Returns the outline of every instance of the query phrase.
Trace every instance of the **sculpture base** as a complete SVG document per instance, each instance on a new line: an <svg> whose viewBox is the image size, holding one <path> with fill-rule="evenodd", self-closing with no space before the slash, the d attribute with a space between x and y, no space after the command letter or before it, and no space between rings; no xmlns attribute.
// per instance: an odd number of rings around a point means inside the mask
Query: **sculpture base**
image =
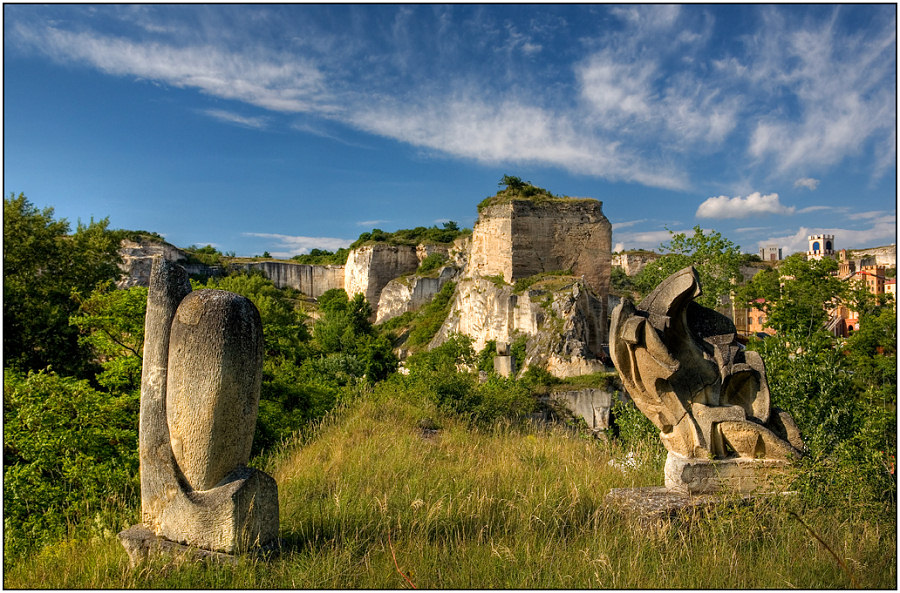
<svg viewBox="0 0 900 593"><path fill-rule="evenodd" d="M155 534L145 526L139 524L122 531L117 536L129 557L132 568L152 557L166 557L181 561L212 561L232 564L237 562L238 556L231 554L203 549L168 540ZM256 556L265 556L273 552L277 547L274 542L268 546L256 549L250 554Z"/></svg>
<svg viewBox="0 0 900 593"><path fill-rule="evenodd" d="M665 476L665 485L668 490L685 494L708 494L720 492L748 493L767 493L783 491L787 484L787 470L792 465L789 461L774 459L753 459L739 458L710 460L684 457L670 451L667 456L664 472Z"/></svg>
<svg viewBox="0 0 900 593"><path fill-rule="evenodd" d="M665 487L643 487L641 488L616 488L611 490L605 499L606 505L643 524L648 525L693 512L716 505L750 502L757 497L750 495L724 497L720 494L705 494L693 495L683 492L673 491Z"/></svg>

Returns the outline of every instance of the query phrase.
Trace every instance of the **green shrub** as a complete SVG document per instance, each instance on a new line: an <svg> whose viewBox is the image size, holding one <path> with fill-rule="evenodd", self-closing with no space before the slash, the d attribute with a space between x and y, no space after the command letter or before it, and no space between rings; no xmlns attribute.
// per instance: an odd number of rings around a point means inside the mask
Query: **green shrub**
<svg viewBox="0 0 900 593"><path fill-rule="evenodd" d="M407 343L412 348L422 347L429 343L443 324L449 313L457 283L451 281L446 283L430 302L422 308L416 316L413 329L411 329Z"/></svg>
<svg viewBox="0 0 900 593"><path fill-rule="evenodd" d="M424 275L440 268L448 261L448 257L442 253L432 253L425 257L416 272L417 275Z"/></svg>
<svg viewBox="0 0 900 593"><path fill-rule="evenodd" d="M303 254L294 256L290 259L296 263L312 265L345 265L349 255L350 250L346 248L340 248L335 252L314 248L307 254Z"/></svg>
<svg viewBox="0 0 900 593"><path fill-rule="evenodd" d="M30 372L26 376L7 370L4 379L4 541L6 558L26 553L67 536L71 527L89 528L97 535L111 535L126 526L138 501L139 485L138 481L137 428L139 397L135 394L116 397L94 390L87 381L60 376L50 371Z"/></svg>

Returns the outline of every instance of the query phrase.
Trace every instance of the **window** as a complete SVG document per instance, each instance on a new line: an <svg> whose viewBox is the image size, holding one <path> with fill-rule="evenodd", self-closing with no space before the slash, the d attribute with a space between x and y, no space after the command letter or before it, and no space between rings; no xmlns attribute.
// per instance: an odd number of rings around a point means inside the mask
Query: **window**
<svg viewBox="0 0 900 593"><path fill-rule="evenodd" d="M820 245L818 241L815 241L813 244L813 252L818 252L820 249Z"/></svg>

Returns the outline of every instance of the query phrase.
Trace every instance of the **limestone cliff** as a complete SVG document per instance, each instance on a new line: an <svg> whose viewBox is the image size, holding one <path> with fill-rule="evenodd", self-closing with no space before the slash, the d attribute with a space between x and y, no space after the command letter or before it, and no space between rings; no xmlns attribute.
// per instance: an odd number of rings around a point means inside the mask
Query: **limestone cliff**
<svg viewBox="0 0 900 593"><path fill-rule="evenodd" d="M443 266L437 275L428 277L415 275L405 276L390 281L381 292L376 310L376 323L380 323L410 311L416 310L429 302L441 289L445 283L456 276L457 270L450 266Z"/></svg>
<svg viewBox="0 0 900 593"><path fill-rule="evenodd" d="M149 286L150 275L153 257L159 255L168 261L183 264L187 261L186 253L164 241L147 237L139 240L123 239L119 250L122 260L120 267L124 276L116 283L118 288L130 288L136 286Z"/></svg>
<svg viewBox="0 0 900 593"><path fill-rule="evenodd" d="M398 277L414 273L420 264L416 246L379 244L363 246L350 252L345 267L343 288L350 297L358 293L364 294L367 301L374 306L378 303L382 289L392 280Z"/></svg>
<svg viewBox="0 0 900 593"><path fill-rule="evenodd" d="M430 345L435 347L455 332L473 337L475 349L482 349L487 341L511 342L521 335L527 338L525 367L535 364L546 367L557 376L571 376L603 370L603 346L606 341L606 302L610 273L611 226L602 211L598 200L553 198L549 200L514 199L484 206L474 228L465 271L459 281L449 315ZM572 275L550 275L526 289L515 290L515 281L562 270Z"/></svg>
<svg viewBox="0 0 900 593"><path fill-rule="evenodd" d="M297 290L304 294L317 298L329 289L344 288L345 274L345 266L337 265L313 265L276 261L243 263L243 268L248 271L257 270L261 272L279 288L289 287Z"/></svg>

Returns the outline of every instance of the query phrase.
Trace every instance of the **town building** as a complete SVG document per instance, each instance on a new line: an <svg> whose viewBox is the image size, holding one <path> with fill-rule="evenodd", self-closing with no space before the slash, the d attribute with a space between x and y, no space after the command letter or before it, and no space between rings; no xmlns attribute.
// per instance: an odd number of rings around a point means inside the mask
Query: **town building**
<svg viewBox="0 0 900 593"><path fill-rule="evenodd" d="M779 261L782 259L782 249L777 245L768 245L759 249L759 253L760 257L763 261L772 261L770 262Z"/></svg>
<svg viewBox="0 0 900 593"><path fill-rule="evenodd" d="M807 253L807 259L820 259L823 257L834 257L834 235L817 234L808 236L809 247Z"/></svg>

